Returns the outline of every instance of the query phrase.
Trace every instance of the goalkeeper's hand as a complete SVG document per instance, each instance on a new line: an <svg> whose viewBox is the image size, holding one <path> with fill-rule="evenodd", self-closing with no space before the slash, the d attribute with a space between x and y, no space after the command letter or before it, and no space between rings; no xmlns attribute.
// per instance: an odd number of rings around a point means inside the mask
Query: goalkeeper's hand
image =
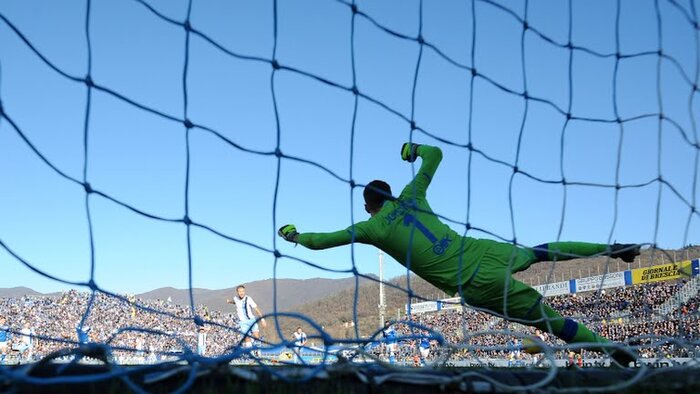
<svg viewBox="0 0 700 394"><path fill-rule="evenodd" d="M291 224L287 224L287 225L282 226L278 231L279 236L283 238L287 241L297 243L299 234L297 231L295 226Z"/></svg>
<svg viewBox="0 0 700 394"><path fill-rule="evenodd" d="M414 162L418 156L418 148L422 145L413 143L403 143L401 150L401 156L402 160L410 162Z"/></svg>

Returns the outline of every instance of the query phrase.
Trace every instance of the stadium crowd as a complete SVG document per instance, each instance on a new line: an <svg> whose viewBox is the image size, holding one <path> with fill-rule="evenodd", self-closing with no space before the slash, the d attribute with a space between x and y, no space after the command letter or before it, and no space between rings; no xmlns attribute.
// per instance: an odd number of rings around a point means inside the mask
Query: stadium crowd
<svg viewBox="0 0 700 394"><path fill-rule="evenodd" d="M6 325L13 333L10 348L17 350L22 335L20 331L27 328L33 333L31 353L22 355L24 359L38 359L62 348L78 346L79 342L109 343L115 349L114 354L121 362L132 358L134 362L154 361L166 357L168 353L181 353L185 345L196 352L198 326L193 322L190 306L176 305L166 300L139 300L132 297L126 298L133 303L162 313L156 313L144 310L120 299L99 293L95 297L89 314L81 329L84 334L83 338L79 337L78 330L90 298L90 294L72 290L55 297L40 297L28 296L0 299L0 316L6 317ZM196 314L217 325L207 325L207 354L223 354L229 347L237 345L240 336L237 331L238 323L234 315L211 311L202 306L197 306ZM155 331L150 333L137 330L123 329L129 327ZM117 348L135 349L135 351L121 351Z"/></svg>
<svg viewBox="0 0 700 394"><path fill-rule="evenodd" d="M176 305L166 300L142 300L128 297L129 302L98 294L82 327L83 337L77 332L90 298L88 293L69 291L55 297L38 297L28 296L0 299L0 324L14 333L9 348L19 352L22 338L28 338L20 332L33 333L31 352L23 352L24 361L36 360L58 349L78 346L79 342L109 342L119 362L150 362L181 352L184 345L196 352L199 327L194 324L189 306ZM698 313L699 297L694 297L666 317L654 319L654 308L670 298L683 283L659 282L594 292L548 297L544 301L565 315L581 321L597 332L615 341L640 346L640 356L649 358L666 357L697 357L700 353L700 317ZM551 335L474 310L458 308L438 312L417 314L392 324L397 336L394 358L405 363L418 362L419 347L428 348L426 360L447 359L453 360L484 359L532 360L532 356L521 351L521 337L509 333L536 335L547 343L561 347L558 358L569 358L563 342ZM237 317L198 306L195 313L216 325L207 325L206 355L221 355L240 342ZM440 346L436 340L422 341L415 336L425 335L413 322L440 334L446 343L457 346ZM387 346L381 345L372 349L377 356L388 359ZM123 329L127 327L154 330L162 334ZM133 304L160 311L156 313L144 310ZM134 349L125 351L118 348Z"/></svg>

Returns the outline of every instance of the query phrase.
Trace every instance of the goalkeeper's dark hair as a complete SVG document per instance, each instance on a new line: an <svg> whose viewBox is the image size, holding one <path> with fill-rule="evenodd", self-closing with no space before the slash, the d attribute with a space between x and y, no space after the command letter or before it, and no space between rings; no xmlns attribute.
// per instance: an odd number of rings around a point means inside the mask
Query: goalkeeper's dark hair
<svg viewBox="0 0 700 394"><path fill-rule="evenodd" d="M363 194L366 206L368 210L373 211L380 210L386 200L390 201L394 200L390 186L386 182L379 180L374 180L365 186Z"/></svg>

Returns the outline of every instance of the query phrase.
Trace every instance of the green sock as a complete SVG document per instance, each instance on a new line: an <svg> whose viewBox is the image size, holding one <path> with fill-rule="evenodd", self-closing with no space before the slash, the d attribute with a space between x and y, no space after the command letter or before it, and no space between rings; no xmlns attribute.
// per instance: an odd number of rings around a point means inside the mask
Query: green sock
<svg viewBox="0 0 700 394"><path fill-rule="evenodd" d="M550 332L558 337L568 343L609 343L610 340L593 332L584 325L569 318L565 318L546 304L542 304L538 306L537 310L532 312L534 316L542 316L542 311L548 320L536 323L532 325L544 331ZM589 347L586 349L598 352L603 352L603 348L593 347Z"/></svg>

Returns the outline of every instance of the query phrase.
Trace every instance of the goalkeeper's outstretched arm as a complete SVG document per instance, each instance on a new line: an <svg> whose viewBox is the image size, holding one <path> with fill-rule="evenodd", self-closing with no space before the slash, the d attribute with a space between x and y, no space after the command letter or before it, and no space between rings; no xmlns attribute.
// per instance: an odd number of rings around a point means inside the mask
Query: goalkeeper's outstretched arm
<svg viewBox="0 0 700 394"><path fill-rule="evenodd" d="M334 232L322 233L299 233L294 225L285 225L280 228L278 233L281 237L290 242L298 243L310 249L318 250L319 249L325 249L345 245L353 242L353 227ZM363 242L363 239L357 231L355 233L355 242Z"/></svg>

